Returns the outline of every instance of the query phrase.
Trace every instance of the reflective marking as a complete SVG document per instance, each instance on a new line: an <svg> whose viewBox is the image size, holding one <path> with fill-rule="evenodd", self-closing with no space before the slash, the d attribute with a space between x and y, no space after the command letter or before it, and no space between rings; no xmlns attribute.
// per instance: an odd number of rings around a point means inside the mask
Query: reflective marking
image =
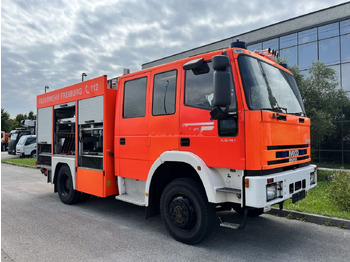
<svg viewBox="0 0 350 262"><path fill-rule="evenodd" d="M200 130L200 132L206 131L210 131L214 129L214 126L202 126Z"/></svg>
<svg viewBox="0 0 350 262"><path fill-rule="evenodd" d="M214 122L204 122L200 123L187 123L183 124L184 127L195 126L213 126L214 124Z"/></svg>

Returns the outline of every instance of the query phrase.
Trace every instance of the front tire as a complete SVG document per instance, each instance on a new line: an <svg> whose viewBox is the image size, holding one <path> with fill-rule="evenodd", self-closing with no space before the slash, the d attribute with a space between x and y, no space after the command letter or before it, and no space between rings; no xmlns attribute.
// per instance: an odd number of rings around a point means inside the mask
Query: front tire
<svg viewBox="0 0 350 262"><path fill-rule="evenodd" d="M71 174L70 169L66 164L59 169L57 180L57 184L58 194L60 199L63 203L68 205L73 204L79 201L79 195L80 193L73 188L73 182Z"/></svg>
<svg viewBox="0 0 350 262"><path fill-rule="evenodd" d="M196 180L185 178L181 178L173 181L167 185L162 194L160 204L161 217L165 226L172 237L178 241L192 245L196 244L203 240L211 234L215 227L216 216L215 207L208 202L206 195L201 185Z"/></svg>
<svg viewBox="0 0 350 262"><path fill-rule="evenodd" d="M34 158L36 158L36 150L33 150L31 153L31 157Z"/></svg>

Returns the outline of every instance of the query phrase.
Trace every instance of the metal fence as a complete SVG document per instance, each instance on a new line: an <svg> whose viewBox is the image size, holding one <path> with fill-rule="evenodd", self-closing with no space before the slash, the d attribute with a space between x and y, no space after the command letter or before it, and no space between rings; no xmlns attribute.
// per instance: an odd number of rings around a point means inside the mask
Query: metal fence
<svg viewBox="0 0 350 262"><path fill-rule="evenodd" d="M341 164L342 166L346 165L350 165L350 120L335 121L336 129L334 134L326 138L320 143L319 148L312 148L312 159L314 163L321 162L325 162L331 164L337 164L337 165Z"/></svg>

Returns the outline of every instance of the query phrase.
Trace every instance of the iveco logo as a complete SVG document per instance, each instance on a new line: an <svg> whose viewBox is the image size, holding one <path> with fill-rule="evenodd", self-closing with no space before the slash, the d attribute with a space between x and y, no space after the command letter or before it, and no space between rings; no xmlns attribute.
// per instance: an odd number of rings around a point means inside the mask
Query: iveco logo
<svg viewBox="0 0 350 262"><path fill-rule="evenodd" d="M289 152L289 157L292 157L300 155L299 154L299 150L292 150L290 151Z"/></svg>

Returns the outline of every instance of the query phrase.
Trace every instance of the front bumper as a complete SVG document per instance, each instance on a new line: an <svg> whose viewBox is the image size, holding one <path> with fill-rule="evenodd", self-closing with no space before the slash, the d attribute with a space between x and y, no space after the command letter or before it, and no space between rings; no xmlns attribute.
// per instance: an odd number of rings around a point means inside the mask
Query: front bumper
<svg viewBox="0 0 350 262"><path fill-rule="evenodd" d="M16 149L16 154L18 155L22 155L20 156L24 155L24 150L22 149Z"/></svg>
<svg viewBox="0 0 350 262"><path fill-rule="evenodd" d="M296 169L273 174L265 176L248 176L244 178L249 180L247 181L245 189L245 205L250 207L261 208L281 202L291 198L295 201L301 200L309 190L317 185L317 169L315 165L308 165L308 166ZM273 186L276 190L272 189Z"/></svg>

